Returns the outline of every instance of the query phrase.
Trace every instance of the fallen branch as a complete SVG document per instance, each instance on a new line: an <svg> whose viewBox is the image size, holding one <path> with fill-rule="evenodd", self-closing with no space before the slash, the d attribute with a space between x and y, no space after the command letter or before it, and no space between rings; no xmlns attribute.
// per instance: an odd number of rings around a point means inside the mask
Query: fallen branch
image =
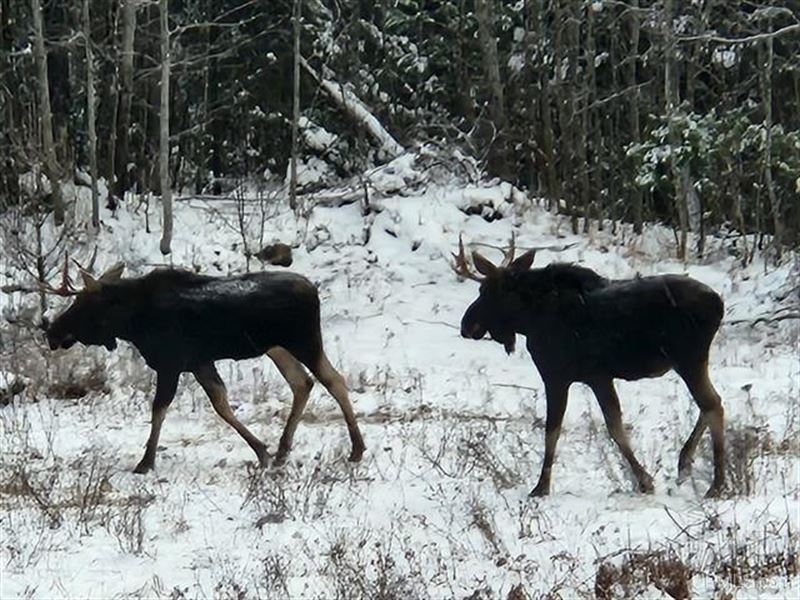
<svg viewBox="0 0 800 600"><path fill-rule="evenodd" d="M390 159L396 158L405 152L405 148L394 139L391 135L358 97L339 83L326 79L318 74L304 58L299 58L301 65L326 93L334 103L340 107L367 131L378 144L385 155Z"/></svg>
<svg viewBox="0 0 800 600"><path fill-rule="evenodd" d="M523 390L536 392L538 393L537 389L532 387L515 384L501 383L492 383L491 385L499 387L504 387Z"/></svg>

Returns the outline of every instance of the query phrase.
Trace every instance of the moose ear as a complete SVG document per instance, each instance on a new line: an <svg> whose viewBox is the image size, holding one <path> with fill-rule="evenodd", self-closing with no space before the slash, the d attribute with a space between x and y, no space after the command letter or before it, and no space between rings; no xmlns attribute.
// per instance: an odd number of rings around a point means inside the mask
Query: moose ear
<svg viewBox="0 0 800 600"><path fill-rule="evenodd" d="M512 270L520 272L523 271L527 271L531 266L534 260L536 251L534 250L530 250L526 252L526 253L519 257L511 263L510 268Z"/></svg>
<svg viewBox="0 0 800 600"><path fill-rule="evenodd" d="M497 274L497 267L476 251L473 251L472 256L474 264L478 272L488 277Z"/></svg>
<svg viewBox="0 0 800 600"><path fill-rule="evenodd" d="M125 263L119 262L114 265L108 269L100 276L99 281L105 283L116 281L120 279L123 272L125 268Z"/></svg>
<svg viewBox="0 0 800 600"><path fill-rule="evenodd" d="M85 271L81 271L80 273L83 280L84 286L85 291L91 292L95 292L101 290L101 282L95 279L92 275Z"/></svg>

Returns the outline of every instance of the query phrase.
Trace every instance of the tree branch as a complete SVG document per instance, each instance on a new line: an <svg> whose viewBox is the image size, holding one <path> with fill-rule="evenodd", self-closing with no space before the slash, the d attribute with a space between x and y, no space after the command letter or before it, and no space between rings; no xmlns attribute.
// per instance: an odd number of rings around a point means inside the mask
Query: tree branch
<svg viewBox="0 0 800 600"><path fill-rule="evenodd" d="M750 43L780 36L800 30L800 23L796 23L771 32L766 32L740 38L726 38L710 34L706 34L695 36L679 37L675 38L677 42L708 41L725 44L737 44Z"/></svg>

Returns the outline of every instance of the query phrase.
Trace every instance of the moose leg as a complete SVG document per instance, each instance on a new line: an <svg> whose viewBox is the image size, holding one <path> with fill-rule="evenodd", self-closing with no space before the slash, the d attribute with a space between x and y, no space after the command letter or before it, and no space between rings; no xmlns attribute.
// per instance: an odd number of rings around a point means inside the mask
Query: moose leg
<svg viewBox="0 0 800 600"><path fill-rule="evenodd" d="M290 413L278 447L278 451L273 463L279 465L283 463L292 447L293 437L299 421L304 411L314 382L297 359L282 347L274 347L266 353L276 366L291 388L293 395L293 401Z"/></svg>
<svg viewBox="0 0 800 600"><path fill-rule="evenodd" d="M538 482L529 495L534 498L548 495L550 490L551 469L554 461L556 445L559 437L564 414L566 409L569 384L546 384L546 392L547 412L545 432L545 451L542 469Z"/></svg>
<svg viewBox="0 0 800 600"><path fill-rule="evenodd" d="M315 365L309 365L313 373L337 401L344 415L351 441L351 453L349 458L350 462L359 462L362 457L365 447L361 434L358 427L343 376L333 367L324 352L320 351Z"/></svg>
<svg viewBox="0 0 800 600"><path fill-rule="evenodd" d="M652 478L637 460L632 450L623 426L619 399L611 379L593 383L591 387L596 396L602 410L607 429L611 437L618 447L631 468L637 481L639 491L643 493L653 493L654 489Z"/></svg>
<svg viewBox="0 0 800 600"><path fill-rule="evenodd" d="M679 484L686 480L691 474L692 468L692 463L695 451L702 435L708 426L706 422L705 413L701 412L691 433L687 439L679 454L678 471L678 482Z"/></svg>
<svg viewBox="0 0 800 600"><path fill-rule="evenodd" d="M219 416L236 430L255 452L260 465L265 466L267 457L266 446L243 425L235 416L228 401L226 388L212 362L193 370L194 376L207 394L215 410Z"/></svg>
<svg viewBox="0 0 800 600"><path fill-rule="evenodd" d="M705 497L717 497L725 489L725 454L724 431L724 412L720 397L710 381L707 370L707 363L703 362L699 369L695 369L693 372L679 371L701 412L695 427L683 447L679 461L679 472L683 461L684 469L691 461L691 457L702 433L707 425L710 430L712 439L714 463L714 474L712 484Z"/></svg>
<svg viewBox="0 0 800 600"><path fill-rule="evenodd" d="M145 473L153 468L161 427L165 418L168 407L174 398L176 392L179 375L178 373L157 372L156 391L152 406L151 431L147 442L144 456L134 469L134 473L141 474Z"/></svg>

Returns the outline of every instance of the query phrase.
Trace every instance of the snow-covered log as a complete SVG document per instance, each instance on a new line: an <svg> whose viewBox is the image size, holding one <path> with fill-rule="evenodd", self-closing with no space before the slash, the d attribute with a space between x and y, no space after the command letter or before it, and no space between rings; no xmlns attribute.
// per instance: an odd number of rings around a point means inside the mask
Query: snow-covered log
<svg viewBox="0 0 800 600"><path fill-rule="evenodd" d="M352 92L339 83L322 77L312 68L304 58L300 57L301 65L317 82L333 102L339 106L352 118L362 126L377 143L386 159L394 159L405 152L404 147L398 142L393 137L382 125L378 119L373 115L365 104Z"/></svg>

